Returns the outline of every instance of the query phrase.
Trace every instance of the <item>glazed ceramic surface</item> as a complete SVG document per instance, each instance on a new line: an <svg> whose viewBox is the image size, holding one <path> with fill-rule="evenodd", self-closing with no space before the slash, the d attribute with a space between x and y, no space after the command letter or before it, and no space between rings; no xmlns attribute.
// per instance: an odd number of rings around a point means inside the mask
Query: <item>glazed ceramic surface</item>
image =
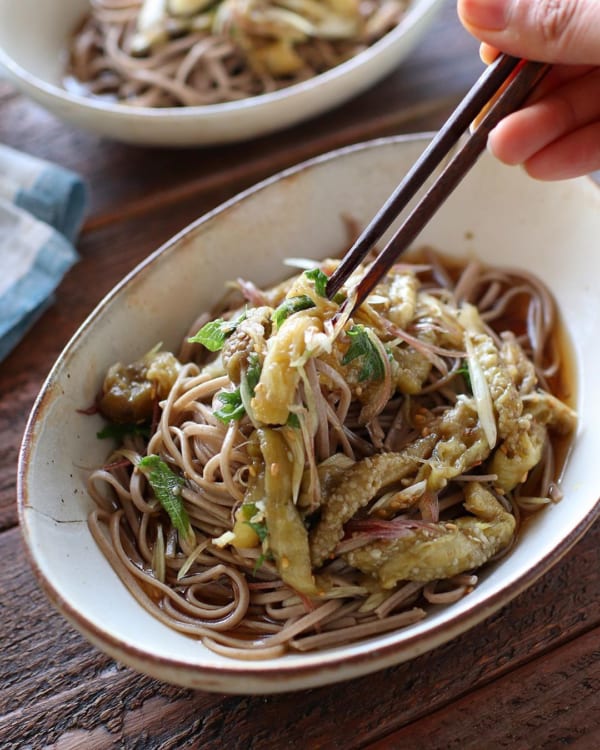
<svg viewBox="0 0 600 750"><path fill-rule="evenodd" d="M70 35L89 7L88 0L0 0L0 67L23 91L59 117L80 127L111 138L132 143L171 146L183 146L231 142L259 136L294 124L332 108L363 91L390 72L408 55L425 32L443 0L413 0L402 21L392 32L358 55L333 69L306 81L279 91L230 103L178 108L135 108L74 95L64 90L62 83Z"/></svg>
<svg viewBox="0 0 600 750"><path fill-rule="evenodd" d="M84 489L89 471L104 462L108 445L95 437L102 419L79 412L93 403L107 367L118 360L132 361L160 341L175 348L198 313L217 301L227 280L242 275L263 286L290 274L282 264L284 257L321 257L343 253L347 242L347 216L365 225L428 142L424 137L385 140L353 147L316 159L268 180L198 220L151 256L104 299L67 345L48 378L31 415L23 443L19 472L19 505L22 527L35 575L55 606L98 647L139 671L173 683L220 692L265 693L306 688L351 678L412 658L451 639L498 609L544 573L573 545L597 515L600 490L597 453L600 442L600 390L596 387L600 363L600 296L597 292L600 227L600 190L588 178L552 184L532 181L520 170L503 167L485 155L418 240L460 257L475 256L489 263L526 269L538 275L555 294L572 345L576 366L576 407L580 416L578 435L563 478L564 499L536 515L527 525L512 553L484 572L475 591L453 605L434 607L426 619L402 630L343 647L258 662L240 662L212 653L199 643L162 625L135 602L94 544L85 519L93 506Z"/></svg>

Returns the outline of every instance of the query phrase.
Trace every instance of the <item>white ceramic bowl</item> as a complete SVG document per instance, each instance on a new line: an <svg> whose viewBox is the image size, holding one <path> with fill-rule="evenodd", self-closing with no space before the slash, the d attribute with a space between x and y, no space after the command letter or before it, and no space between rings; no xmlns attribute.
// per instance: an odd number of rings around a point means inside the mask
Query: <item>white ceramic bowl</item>
<svg viewBox="0 0 600 750"><path fill-rule="evenodd" d="M599 269L600 189L587 178L550 185L533 181L517 169L508 169L485 155L418 240L460 256L475 253L487 262L521 267L536 273L555 292L577 359L577 400L580 422L576 444L564 475L564 500L533 517L510 555L486 571L475 591L455 604L437 608L426 619L405 629L348 646L261 662L239 662L210 652L200 644L163 626L135 602L98 550L87 528L86 517L92 505L84 490L88 470L104 462L107 446L95 437L101 417L83 415L77 410L93 402L107 366L124 357L131 361L159 342L175 347L198 312L209 307L221 296L224 282L242 273L260 285L276 281L286 273L281 262L285 256L323 257L343 250L346 237L345 215L365 224L428 142L422 137L383 140L345 149L311 161L264 182L195 222L145 261L107 296L74 336L52 370L32 412L23 443L19 472L19 503L21 523L35 574L57 608L98 647L139 671L173 683L222 692L264 693L305 688L348 679L409 659L448 640L489 615L536 580L570 548L597 516L600 476L596 469L600 430L600 390L596 387L600 363L600 301L596 281Z"/></svg>
<svg viewBox="0 0 600 750"><path fill-rule="evenodd" d="M401 23L377 43L348 61L314 78L279 91L235 102L203 106L157 109L132 107L98 101L69 93L61 86L69 36L88 8L88 0L0 0L0 65L21 90L62 119L101 135L130 143L170 146L180 146L225 143L263 135L312 117L341 103L363 91L390 72L407 56L422 36L443 0L413 0Z"/></svg>

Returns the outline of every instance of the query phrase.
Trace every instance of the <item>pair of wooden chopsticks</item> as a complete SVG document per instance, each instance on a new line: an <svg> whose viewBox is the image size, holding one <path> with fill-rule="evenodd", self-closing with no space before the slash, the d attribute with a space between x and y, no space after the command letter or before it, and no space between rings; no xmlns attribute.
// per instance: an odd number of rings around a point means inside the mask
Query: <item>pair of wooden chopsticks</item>
<svg viewBox="0 0 600 750"><path fill-rule="evenodd" d="M485 71L452 114L424 152L348 252L328 281L327 296L332 298L420 188L479 115L480 120L457 152L368 269L356 287L352 300L354 309L362 303L401 253L405 251L475 163L485 148L489 133L505 116L519 108L549 69L550 65L522 60L506 55L500 55Z"/></svg>

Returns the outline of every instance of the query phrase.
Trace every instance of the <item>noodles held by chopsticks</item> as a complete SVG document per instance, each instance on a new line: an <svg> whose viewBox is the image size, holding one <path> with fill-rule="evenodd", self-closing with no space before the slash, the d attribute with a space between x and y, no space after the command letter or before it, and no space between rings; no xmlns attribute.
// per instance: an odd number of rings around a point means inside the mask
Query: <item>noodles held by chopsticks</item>
<svg viewBox="0 0 600 750"><path fill-rule="evenodd" d="M556 499L561 444L575 432L576 415L561 399L567 395L552 298L535 277L518 271L493 269L473 262L456 266L429 251L421 264L399 264L354 313L344 302L354 279L333 302L325 298L325 285L337 262L329 260L267 291L240 279L212 315L202 315L178 356L155 349L133 364L115 364L107 374L98 406L120 433L120 446L90 478L89 490L98 507L89 519L97 544L136 599L165 624L230 657L254 659L339 645L405 627L425 616L427 607L455 602L477 585L479 568L507 553L515 542L521 515Z"/></svg>

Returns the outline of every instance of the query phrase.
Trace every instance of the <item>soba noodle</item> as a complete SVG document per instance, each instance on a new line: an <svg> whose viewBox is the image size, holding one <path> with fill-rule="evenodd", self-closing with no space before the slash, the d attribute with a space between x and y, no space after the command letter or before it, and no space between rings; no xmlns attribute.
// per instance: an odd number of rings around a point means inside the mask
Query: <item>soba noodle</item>
<svg viewBox="0 0 600 750"><path fill-rule="evenodd" d="M455 602L477 586L479 568L509 552L518 533L521 515L559 498L557 442L573 435L576 415L561 399L566 396L553 300L540 281L522 271L493 269L474 262L454 266L429 250L418 263L399 264L356 312L348 312L354 276L334 302L324 297L324 284L337 262L329 260L267 291L238 279L218 309L197 319L178 356L155 349L133 365L113 365L106 377L98 407L125 435L105 466L91 473L88 490L98 506L89 519L92 533L106 557L138 602L171 628L197 638L214 651L236 658L256 659L335 646L405 627L424 617L428 607Z"/></svg>
<svg viewBox="0 0 600 750"><path fill-rule="evenodd" d="M241 0L91 0L91 11L72 38L66 86L89 95L105 97L134 106L159 107L206 105L236 100L276 90L319 74L357 54L395 27L405 13L406 0Z"/></svg>

